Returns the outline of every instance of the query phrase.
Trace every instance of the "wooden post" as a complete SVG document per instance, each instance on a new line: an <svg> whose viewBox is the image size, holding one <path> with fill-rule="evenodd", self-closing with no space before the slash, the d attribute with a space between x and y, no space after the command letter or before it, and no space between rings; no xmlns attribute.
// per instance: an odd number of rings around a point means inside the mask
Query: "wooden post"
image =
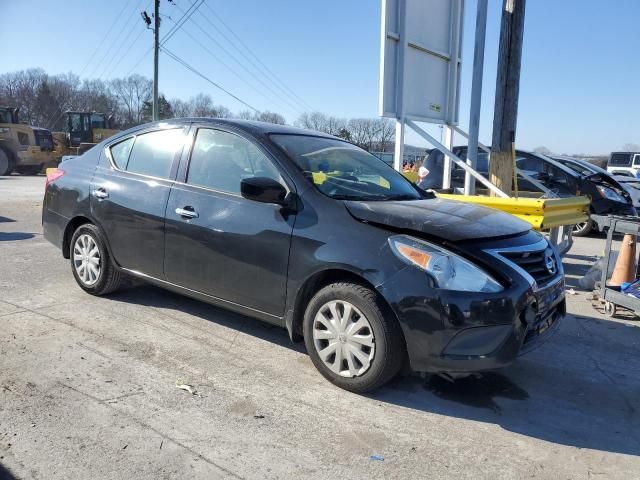
<svg viewBox="0 0 640 480"><path fill-rule="evenodd" d="M503 7L500 33L493 128L492 147L489 174L489 180L495 185L505 192L510 193L512 189L514 169L511 150L511 140L516 131L522 48L526 0L504 0Z"/></svg>

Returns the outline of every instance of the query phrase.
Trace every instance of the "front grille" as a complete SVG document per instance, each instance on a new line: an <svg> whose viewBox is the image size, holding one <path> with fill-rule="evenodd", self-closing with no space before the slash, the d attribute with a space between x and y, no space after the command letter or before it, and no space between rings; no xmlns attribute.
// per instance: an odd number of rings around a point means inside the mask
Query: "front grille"
<svg viewBox="0 0 640 480"><path fill-rule="evenodd" d="M558 276L559 267L556 262L556 258L550 248L537 251L515 252L499 252L502 256L514 263L534 278L539 286L544 286ZM554 261L554 267L551 272L547 267L546 260L547 255L551 255Z"/></svg>

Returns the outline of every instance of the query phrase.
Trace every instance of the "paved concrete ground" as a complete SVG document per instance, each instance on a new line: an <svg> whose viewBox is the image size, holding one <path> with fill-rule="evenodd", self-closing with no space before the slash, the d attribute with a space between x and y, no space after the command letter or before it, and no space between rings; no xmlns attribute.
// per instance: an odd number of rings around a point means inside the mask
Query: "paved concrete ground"
<svg viewBox="0 0 640 480"><path fill-rule="evenodd" d="M44 177L0 177L0 477L33 479L106 478L474 478L640 478L640 354L640 322L632 319L611 320L596 312L584 291L568 297L570 315L550 341L504 371L450 384L438 378L402 378L373 395L359 396L332 387L315 370L301 345L290 343L285 331L146 285L103 298L90 297L75 285L68 262L41 236L40 213ZM566 261L571 286L604 244L602 238L579 239ZM178 379L197 387L196 397L175 387ZM371 460L370 455L381 455L385 460Z"/></svg>

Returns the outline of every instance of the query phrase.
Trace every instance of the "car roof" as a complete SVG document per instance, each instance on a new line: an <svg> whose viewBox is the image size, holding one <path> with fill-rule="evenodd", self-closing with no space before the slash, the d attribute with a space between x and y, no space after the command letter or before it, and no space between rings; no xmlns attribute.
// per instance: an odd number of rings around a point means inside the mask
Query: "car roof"
<svg viewBox="0 0 640 480"><path fill-rule="evenodd" d="M222 125L234 127L252 134L281 134L310 135L340 140L345 140L338 137L317 131L290 126L250 120L214 118L208 117L187 117L183 118L177 118L162 120L141 125L134 127L136 130L150 127L156 125L187 124L192 123L218 125Z"/></svg>

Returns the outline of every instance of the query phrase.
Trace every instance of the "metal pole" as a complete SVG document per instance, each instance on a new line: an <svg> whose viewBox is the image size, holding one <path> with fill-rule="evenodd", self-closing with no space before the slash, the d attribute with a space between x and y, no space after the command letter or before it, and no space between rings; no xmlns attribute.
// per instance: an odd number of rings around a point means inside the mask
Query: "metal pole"
<svg viewBox="0 0 640 480"><path fill-rule="evenodd" d="M394 167L398 172L402 172L404 149L404 144L405 124L404 120L397 119L396 122L395 140L394 157Z"/></svg>
<svg viewBox="0 0 640 480"><path fill-rule="evenodd" d="M445 154L443 168L443 181L442 188L447 189L451 187L451 183L452 163L451 158ZM454 127L447 124L443 126L444 130L444 141L443 143L446 148L453 151L453 145Z"/></svg>
<svg viewBox="0 0 640 480"><path fill-rule="evenodd" d="M475 170L477 166L478 143L482 88L485 45L487 16L487 4L488 0L478 0L477 7L475 40L473 70L470 115L469 138L467 156L467 163ZM464 193L468 195L475 195L475 179L466 171L465 178Z"/></svg>
<svg viewBox="0 0 640 480"><path fill-rule="evenodd" d="M160 0L155 0L154 3L154 69L153 92L153 97L152 116L154 121L159 120L158 95L158 75L159 53L159 38L160 16L159 17Z"/></svg>

